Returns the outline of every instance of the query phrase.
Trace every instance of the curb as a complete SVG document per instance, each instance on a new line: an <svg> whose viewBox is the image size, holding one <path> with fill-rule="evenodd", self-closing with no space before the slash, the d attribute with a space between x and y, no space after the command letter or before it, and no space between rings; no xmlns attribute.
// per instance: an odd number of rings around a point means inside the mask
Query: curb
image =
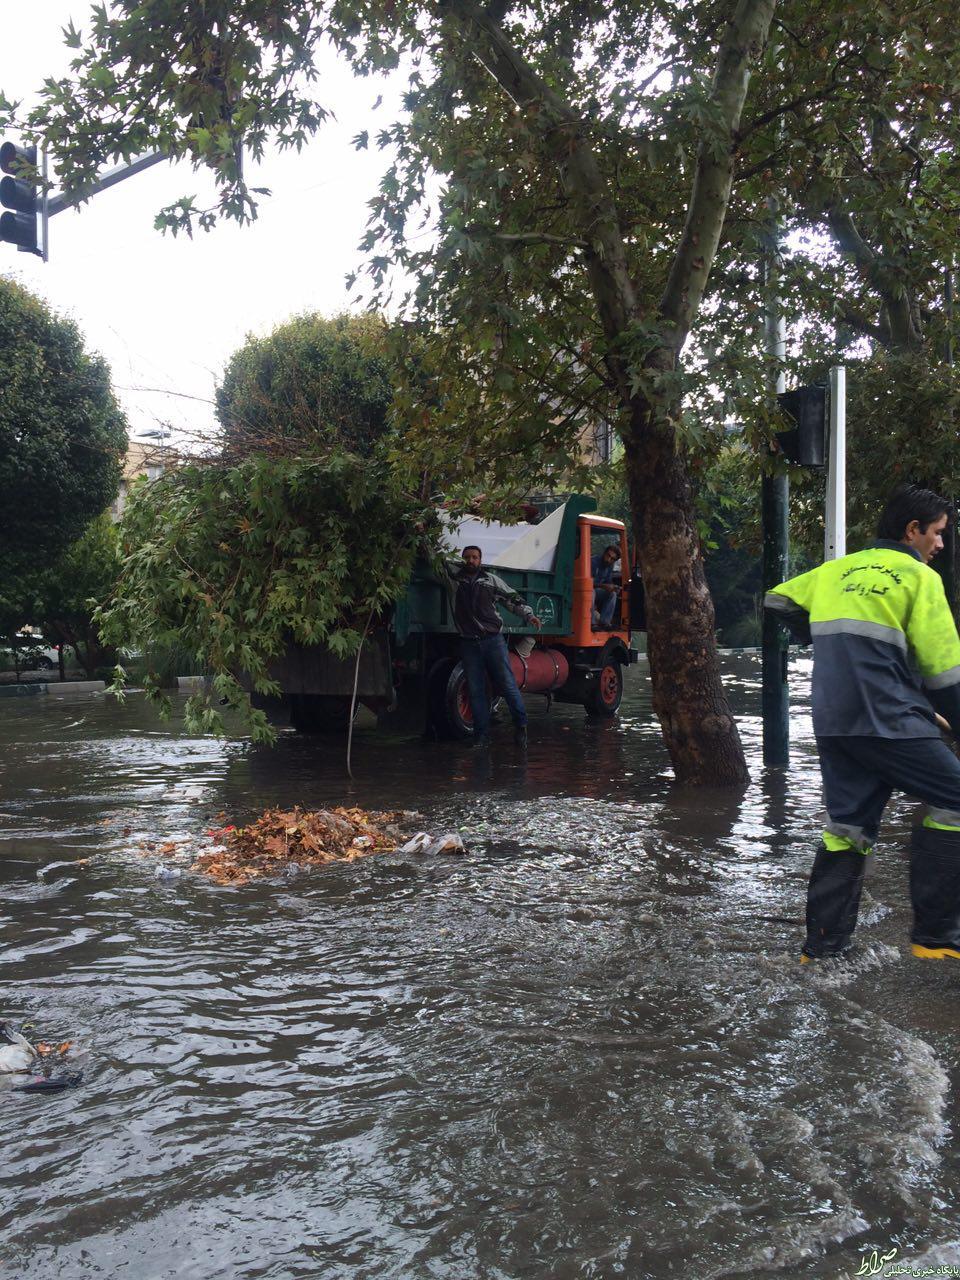
<svg viewBox="0 0 960 1280"><path fill-rule="evenodd" d="M25 683L5 685L0 685L0 698L5 697L18 697L35 695L46 692L46 683L34 682L32 683Z"/></svg>
<svg viewBox="0 0 960 1280"><path fill-rule="evenodd" d="M56 696L68 696L74 694L86 694L104 692L106 687L104 680L93 681L71 681L51 683L45 682L36 682L6 685L0 685L0 697L18 697L45 694Z"/></svg>

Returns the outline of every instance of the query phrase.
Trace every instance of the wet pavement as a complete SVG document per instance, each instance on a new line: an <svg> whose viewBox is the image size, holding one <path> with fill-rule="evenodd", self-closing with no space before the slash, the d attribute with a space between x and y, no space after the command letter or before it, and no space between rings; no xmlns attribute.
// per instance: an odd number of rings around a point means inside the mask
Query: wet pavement
<svg viewBox="0 0 960 1280"><path fill-rule="evenodd" d="M622 716L613 724L531 698L530 750L524 759L500 725L492 754L358 731L350 784L338 742L284 735L274 749L189 737L134 695L121 707L102 696L14 699L0 705L0 1017L33 1023L44 1040L72 1040L85 1083L60 1095L5 1094L0 1189L0 1276L58 1278L329 1277L334 1280L585 1280L604 1277L853 1276L872 1249L907 1267L960 1267L955 1084L960 973L910 958L904 848L912 807L894 804L868 882L855 962L811 972L797 964L805 882L820 827L818 777L805 702L809 660L794 659L793 761L788 771L761 768L758 660L744 655L725 661L755 780L743 795L673 788L641 669L631 669ZM232 823L292 804L419 809L426 830L462 832L468 855L433 859L395 854L234 890L189 877L161 880L137 843L200 838L222 811Z"/></svg>

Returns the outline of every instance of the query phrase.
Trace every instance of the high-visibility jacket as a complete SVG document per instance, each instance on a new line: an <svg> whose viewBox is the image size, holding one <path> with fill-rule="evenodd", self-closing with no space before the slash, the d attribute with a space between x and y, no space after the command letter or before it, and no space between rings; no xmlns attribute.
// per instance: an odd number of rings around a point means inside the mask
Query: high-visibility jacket
<svg viewBox="0 0 960 1280"><path fill-rule="evenodd" d="M836 559L787 581L767 593L764 607L774 612L800 640L814 643L812 702L814 731L817 736L937 737L939 733L934 717L934 708L944 715L955 732L960 733L960 642L939 575L904 543L882 540L867 549Z"/></svg>

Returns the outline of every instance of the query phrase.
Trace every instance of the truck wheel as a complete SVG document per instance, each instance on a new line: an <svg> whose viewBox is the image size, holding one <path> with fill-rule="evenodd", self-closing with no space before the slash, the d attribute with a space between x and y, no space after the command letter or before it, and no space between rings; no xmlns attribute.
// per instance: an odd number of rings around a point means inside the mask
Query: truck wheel
<svg viewBox="0 0 960 1280"><path fill-rule="evenodd" d="M611 717L617 713L622 699L623 689L623 667L613 656L608 656L598 669L597 676L591 687L590 693L585 700L584 705L589 714Z"/></svg>
<svg viewBox="0 0 960 1280"><path fill-rule="evenodd" d="M452 660L446 662L433 673L431 684L431 713L434 725L440 737L451 739L467 739L473 736L473 717L469 701L467 682L461 662ZM491 710L496 700L491 699Z"/></svg>
<svg viewBox="0 0 960 1280"><path fill-rule="evenodd" d="M290 699L290 721L294 729L301 733L345 733L349 727L351 698L347 697L309 694L291 694Z"/></svg>

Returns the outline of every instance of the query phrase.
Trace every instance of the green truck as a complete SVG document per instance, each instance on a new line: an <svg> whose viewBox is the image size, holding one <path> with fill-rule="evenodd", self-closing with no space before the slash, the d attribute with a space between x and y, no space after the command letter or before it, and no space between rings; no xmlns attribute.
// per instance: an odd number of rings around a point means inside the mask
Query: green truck
<svg viewBox="0 0 960 1280"><path fill-rule="evenodd" d="M512 666L521 692L583 705L592 715L615 716L622 696L624 667L638 660L630 634L643 629L642 586L629 572L630 559L624 523L596 514L594 499L575 495L537 522L506 525L467 519L449 527L446 541L458 551L470 543L481 546L484 562L515 589L541 620L542 630L520 625L512 614L504 614ZM368 636L359 661L338 659L321 648L292 645L271 671L283 690L281 699L252 698L276 722L288 722L303 733L343 729L348 723L356 678L358 702L375 711L381 724L410 725L437 737L468 737L473 729L448 588L425 561L417 564L407 590L387 623ZM611 624L601 629L595 615L591 560L613 543L619 551L618 601Z"/></svg>

